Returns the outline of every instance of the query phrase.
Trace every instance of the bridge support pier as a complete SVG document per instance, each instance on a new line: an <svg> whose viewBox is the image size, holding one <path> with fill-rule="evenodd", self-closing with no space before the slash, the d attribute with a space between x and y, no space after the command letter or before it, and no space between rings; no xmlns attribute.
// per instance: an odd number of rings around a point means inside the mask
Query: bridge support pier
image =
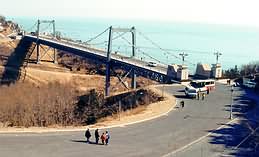
<svg viewBox="0 0 259 157"><path fill-rule="evenodd" d="M134 68L132 71L132 76L131 87L132 89L136 89L136 74Z"/></svg>
<svg viewBox="0 0 259 157"><path fill-rule="evenodd" d="M105 96L109 96L110 78L110 73L111 59L112 47L113 33L116 32L130 32L132 35L132 58L136 57L135 56L136 48L136 31L134 27L128 29L126 28L114 28L111 26L110 25L109 34L108 46L107 53L106 71L106 75L105 92ZM136 73L134 69L132 69L132 78L131 87L134 89L136 89Z"/></svg>
<svg viewBox="0 0 259 157"><path fill-rule="evenodd" d="M106 63L106 75L105 90L105 96L109 96L110 92L110 63Z"/></svg>
<svg viewBox="0 0 259 157"><path fill-rule="evenodd" d="M37 23L37 33L36 31L37 35L37 43L36 41L37 47L37 64L41 63L40 62L40 47L38 46L40 46L39 42L40 28L40 20L38 20Z"/></svg>
<svg viewBox="0 0 259 157"><path fill-rule="evenodd" d="M40 46L38 42L37 45L37 59L36 63L39 64L40 62Z"/></svg>
<svg viewBox="0 0 259 157"><path fill-rule="evenodd" d="M57 64L57 53L55 47L53 50L53 63L56 64Z"/></svg>
<svg viewBox="0 0 259 157"><path fill-rule="evenodd" d="M131 28L132 40L132 58L134 58L136 54L136 31L135 27L133 27ZM136 89L136 73L135 69L132 69L132 78L131 87L132 89Z"/></svg>
<svg viewBox="0 0 259 157"><path fill-rule="evenodd" d="M53 33L52 35L54 40L56 37L55 22L55 20L50 20L52 21L46 20L39 20L38 18L37 25L37 33L36 31L37 39L36 43L37 45L37 64L40 63L42 57L47 53L48 49L47 52L46 50L44 55L43 53L43 56L41 56L40 51L40 44L39 40L40 30L40 24L44 23L48 23L52 24ZM53 59L52 57L54 63L58 62L56 60L56 52L54 48L53 57Z"/></svg>

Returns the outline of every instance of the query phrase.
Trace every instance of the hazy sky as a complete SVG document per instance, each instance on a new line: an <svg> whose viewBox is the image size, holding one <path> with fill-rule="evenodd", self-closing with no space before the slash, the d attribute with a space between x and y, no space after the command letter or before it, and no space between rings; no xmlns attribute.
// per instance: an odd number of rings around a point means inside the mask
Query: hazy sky
<svg viewBox="0 0 259 157"><path fill-rule="evenodd" d="M0 14L7 16L66 16L94 17L115 18L130 18L163 20L176 21L204 22L208 23L229 24L237 24L259 26L259 0L40 0L42 1L34 0L0 0Z"/></svg>

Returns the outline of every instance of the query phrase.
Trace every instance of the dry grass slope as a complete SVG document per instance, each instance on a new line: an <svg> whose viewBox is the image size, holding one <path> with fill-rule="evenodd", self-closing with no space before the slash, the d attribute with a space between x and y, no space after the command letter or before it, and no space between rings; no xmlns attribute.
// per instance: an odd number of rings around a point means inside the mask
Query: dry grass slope
<svg viewBox="0 0 259 157"><path fill-rule="evenodd" d="M154 93L148 90L140 89L136 91L132 91L129 93L125 93L107 98L107 100L101 93L91 90L84 94L67 85L67 86L57 83L51 83L42 87L35 86L29 83L19 83L8 86L0 86L0 122L5 126L23 126L27 127L36 126L51 126L56 125L60 126L83 125L93 124L97 122L97 120L108 116L115 115L118 113L119 100L122 105L122 111L126 111L140 106L144 107L148 104L158 101L158 96Z"/></svg>

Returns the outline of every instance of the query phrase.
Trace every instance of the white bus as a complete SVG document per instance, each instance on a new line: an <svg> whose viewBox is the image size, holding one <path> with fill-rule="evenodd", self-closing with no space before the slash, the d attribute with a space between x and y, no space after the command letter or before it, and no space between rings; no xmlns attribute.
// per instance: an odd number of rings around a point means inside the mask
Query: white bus
<svg viewBox="0 0 259 157"><path fill-rule="evenodd" d="M191 85L191 86L200 88L205 87L206 87L206 90L214 90L215 88L215 80L211 79L206 79L208 80L194 80L190 83Z"/></svg>
<svg viewBox="0 0 259 157"><path fill-rule="evenodd" d="M187 85L185 89L185 92L186 96L192 97L196 97L198 92L204 93L215 89L215 80L211 79L207 79L209 80L194 80L190 82L191 83Z"/></svg>

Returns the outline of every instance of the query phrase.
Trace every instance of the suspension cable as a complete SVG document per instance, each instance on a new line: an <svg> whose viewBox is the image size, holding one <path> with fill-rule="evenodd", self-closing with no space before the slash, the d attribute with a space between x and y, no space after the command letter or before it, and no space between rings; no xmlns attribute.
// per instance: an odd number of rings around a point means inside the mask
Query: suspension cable
<svg viewBox="0 0 259 157"><path fill-rule="evenodd" d="M84 42L88 43L96 39L100 36L106 32L111 28L109 27L105 29L105 30L94 37L93 37L86 41Z"/></svg>
<svg viewBox="0 0 259 157"><path fill-rule="evenodd" d="M141 48L135 47L136 49L137 50L146 56L147 56L152 59L158 62L159 63L167 65L165 64L167 63L162 62L159 60L153 57L140 49ZM125 42L126 41L129 45L134 47L136 45L134 45L125 38L122 36L122 40L123 38Z"/></svg>
<svg viewBox="0 0 259 157"><path fill-rule="evenodd" d="M154 42L149 38L142 33L138 31L137 31L142 37L148 41L153 45L162 51L164 51L164 52L173 56L178 59L182 59L181 58L168 52L164 49L159 46L159 45Z"/></svg>
<svg viewBox="0 0 259 157"><path fill-rule="evenodd" d="M168 49L163 49L169 52L173 52L171 51L176 52L184 52L182 51L186 52L195 53L206 54L210 54L213 52L207 51L201 51L197 50L185 49L170 49L166 48ZM157 47L153 47L143 46L138 46L138 48L149 49L159 49Z"/></svg>
<svg viewBox="0 0 259 157"><path fill-rule="evenodd" d="M111 39L114 40L115 40L121 37L127 33L128 32L120 33L116 32L118 35ZM89 43L89 45L100 45L108 43L107 39L106 41L101 42L97 43ZM87 43L87 42L86 41L86 43Z"/></svg>
<svg viewBox="0 0 259 157"><path fill-rule="evenodd" d="M115 37L111 40L115 40L123 36L127 33L129 32L127 32L121 33L115 32L119 35Z"/></svg>
<svg viewBox="0 0 259 157"><path fill-rule="evenodd" d="M94 43L89 43L85 42L89 45L95 45L93 46L98 45L102 45L108 43L108 41L102 41L104 42Z"/></svg>
<svg viewBox="0 0 259 157"><path fill-rule="evenodd" d="M149 38L142 33L138 31L137 31L143 38L150 42L152 42L150 43L159 49L163 51L169 55L171 55L178 59L182 59L181 58L169 52L165 49L161 48L159 45L154 42ZM196 65L191 62L189 61L185 61L188 62L189 64Z"/></svg>
<svg viewBox="0 0 259 157"><path fill-rule="evenodd" d="M28 31L32 31L33 29L37 24L37 22L36 22L30 27L28 28L30 29L25 29Z"/></svg>

